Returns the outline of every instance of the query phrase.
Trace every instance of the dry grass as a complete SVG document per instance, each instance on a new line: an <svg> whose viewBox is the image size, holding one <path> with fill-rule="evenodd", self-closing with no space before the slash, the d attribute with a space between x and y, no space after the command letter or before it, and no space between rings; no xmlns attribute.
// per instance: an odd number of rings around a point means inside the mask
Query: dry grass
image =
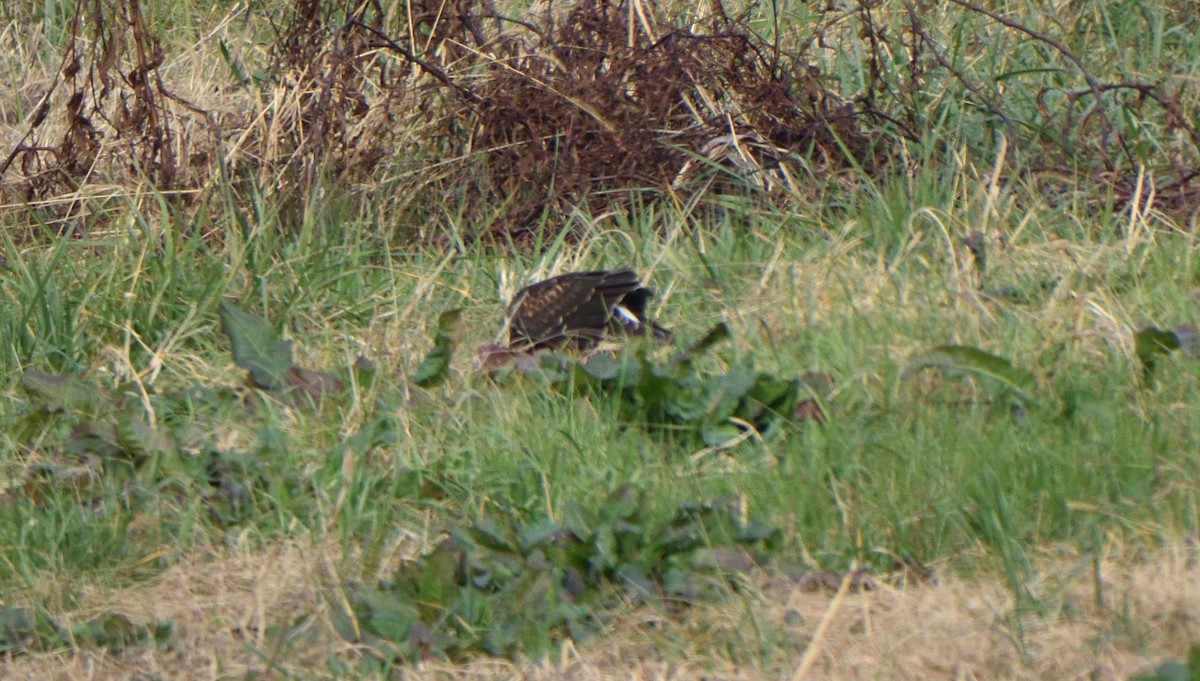
<svg viewBox="0 0 1200 681"><path fill-rule="evenodd" d="M1039 95L1066 87L1031 77L1002 91L983 84L1031 65L972 53L982 72L949 70L937 27L962 24L980 46L997 48L1022 31L977 8L914 8L903 2L877 3L875 10L816 10L778 17L743 13L740 3L712 3L705 9L595 0L557 6L558 14L518 11L501 22L493 3L410 2L405 22L367 2L348 19L342 3L308 0L275 14L252 4L222 14L181 5L188 29L165 30L136 3L108 0L71 30L79 39L57 59L44 53L49 40L41 23L25 17L0 28L0 41L16 46L0 70L20 75L21 86L0 94L1 206L24 210L26 202L50 209L52 219L91 216L115 187L141 197L151 185L190 211L205 208L214 195L233 190L241 204L249 195L247 179L285 213L332 186L377 205L389 224L413 224L410 236L434 244L449 220L469 238L490 235L503 245L549 227L582 206L626 211L633 194L688 203L733 189L784 211L821 198L825 189L888 175L911 163L928 116L969 92L987 116L963 118L962 126L1002 129L1017 160L1001 186L1029 183L1021 190L1056 197L1076 186L1075 199L1104 211L1156 199L1160 208L1194 218L1196 157L1200 134L1187 118L1187 80L1174 74L1140 83L1121 64L1087 63L1051 37L1060 55L1049 64L1086 66L1051 112ZM1128 149L1139 133L1114 128L1122 115L1164 135L1163 153L1137 158ZM1080 40L1092 20L1084 9L1071 9L1067 18L1028 27ZM1093 116L1073 117L1102 90L1111 94ZM763 20L784 22L778 42L759 36ZM1077 140L1040 139L1031 129L1075 131ZM1051 71L1040 52L1032 72ZM1084 182L1093 165L1103 182ZM1060 187L1067 166L1081 170ZM129 16L129 22L98 20L102 16ZM1085 40L1069 49L1094 49Z"/></svg>
<svg viewBox="0 0 1200 681"><path fill-rule="evenodd" d="M1147 292L1122 298L1109 268L1140 274L1159 240L1193 229L1197 214L1172 212L1196 192L1184 181L1156 195L1153 176L1111 174L1124 215L1118 237L1076 244L1050 236L1059 205L1021 183L1043 187L1057 168L1028 170L1001 149L988 159L961 155L952 214L916 191L891 207L911 215L902 247L872 250L870 216L823 213L824 188L859 181L827 165L793 174L810 182L782 193L786 210L772 217L796 219L827 237L823 256L814 248L802 258L774 232L741 235L776 250L760 262L729 262L761 273L754 286L718 291L686 315L679 309L710 283L682 243L693 238L684 222L707 226L701 209L671 179L703 165L688 155L657 159L652 172L626 168L633 160L603 149L556 175L508 174L507 167L549 168L549 160L568 158L558 140L608 140L592 112L625 109L574 94L574 108L562 106L561 87L551 87L553 41L503 45L544 71L510 74L499 47L477 46L448 74L484 93L478 65L494 70L506 118L471 118L458 130L446 111L399 105L439 91L426 75L410 89L374 90L373 68L417 77L411 59L367 48L363 34L336 52L332 39L267 85L237 84L213 46L220 37L249 70L270 62L252 22L232 13L205 23L204 40L169 45L158 71L178 99L148 92L162 110L180 177L167 185L215 213L210 228L219 232L235 222L222 201L241 207L258 182L268 199L266 213L291 214L281 196L289 186L316 184L326 161L347 187L380 196L375 225L409 224L425 237L462 224L532 224L548 205L567 214L602 178L658 179L688 217L671 217L660 248L635 244L616 219L539 265L501 263L497 299L467 307L492 329L511 291L544 273L587 268L607 252L647 253L664 286L656 305L701 330L720 316L748 342L795 337L803 327L842 334L837 345L864 342L880 352L843 355L842 386L871 385L862 401L875 400L891 365L935 342L963 342L1012 355L1012 334L1033 336L1035 348L1014 364L1045 367L1063 345L1080 361L1108 368L1121 356L1134 368L1131 331L1168 306ZM1057 678L1128 679L1200 640L1200 566L1195 548L1180 544L1136 557L1124 546L1094 567L1069 549L1044 554L1028 585L1040 610L1018 614L1011 587L992 572L975 580L949 576L939 583L844 594L808 591L778 574L757 575L732 598L679 611L629 607L598 640L567 646L545 663L482 658L458 666L431 661L394 675L436 678L1036 679ZM87 607L53 614L67 625L116 610L137 622L170 620L176 633L170 650L136 648L120 654L77 648L0 661L0 677L24 679L343 677L366 652L335 637L329 624L326 586L344 581L330 566L353 564L345 546L292 539L265 548L225 549L186 558L151 581L124 588L98 584L78 599ZM45 191L22 194L7 183L0 197L0 217L24 216L29 198L49 225L96 213L102 219L81 232L94 235L129 206L142 215L155 209L126 157L114 152L119 136L109 133L86 160L114 153L116 173L80 160L70 184L32 159L26 175L46 178ZM688 133L688 152L764 178L739 143L763 142L795 153L803 135L754 119L736 98L711 105L711 115L673 113L667 124L639 124L644 132L670 127ZM456 254L449 254L412 292L399 286L363 335L397 377L427 349L428 326ZM8 152L22 141L59 65L36 57L34 47L46 39L36 24L0 26L0 43L31 47L1 62L20 84L0 94L0 134ZM1032 306L985 299L961 238L976 230L990 239L989 284L1040 291L1031 282L1063 281ZM64 85L34 143L59 145L67 129ZM527 111L521 93L541 95L547 113L518 141L503 137ZM9 606L53 602L63 575L51 575L25 595L6 594ZM314 612L316 616L284 653L272 632ZM754 132L718 158L708 144L728 133ZM213 371L183 343L172 356L176 364ZM672 53L686 73L700 70L695 53ZM608 43L630 40L630 24L617 21ZM216 170L218 159L247 173L231 181ZM1139 392L1131 407L1149 412L1162 406ZM1195 147L1184 144L1177 166L1195 166ZM1077 183L1069 179L1044 193L1062 199ZM593 88L603 95L623 71L613 70ZM851 14L827 30L856 34ZM552 187L562 195L518 195L526 187ZM1172 424L1185 420L1181 402L1165 407ZM481 286L464 282L453 290L468 300ZM832 50L820 64L828 73L837 63ZM880 320L889 333L860 334ZM1187 522L1165 517L1164 534ZM351 92L343 102L315 95ZM350 105L363 97L371 105L362 112ZM480 166L484 152L492 154L494 166ZM701 242L716 236L696 229ZM896 14L902 3L883 3Z"/></svg>
<svg viewBox="0 0 1200 681"><path fill-rule="evenodd" d="M1044 558L1033 586L1044 614L1016 616L1011 592L997 580L945 579L941 583L895 588L884 585L838 598L825 591L810 591L777 574L753 577L744 601L700 606L673 615L645 608L626 612L604 638L579 646L565 645L555 659L539 663L481 659L458 665L430 662L402 674L416 678L634 679L695 678L779 679L1039 679L1058 678L1125 679L1185 653L1187 642L1200 639L1200 558L1195 549L1176 545L1132 560L1114 553L1097 565L1066 551ZM309 632L309 641L273 660L267 627L286 625L303 612L325 612L320 593L332 549L284 542L263 553L225 552L183 563L146 585L97 595L90 609L70 614L81 619L112 609L138 620L167 619L176 623L176 643L172 651L140 650L117 656L91 650L26 656L0 665L3 678L46 679L117 679L140 673L175 679L257 678L274 664L279 675L330 678L330 658L352 660L360 653L332 636L322 614ZM814 663L804 675L796 673L810 644L816 646Z"/></svg>

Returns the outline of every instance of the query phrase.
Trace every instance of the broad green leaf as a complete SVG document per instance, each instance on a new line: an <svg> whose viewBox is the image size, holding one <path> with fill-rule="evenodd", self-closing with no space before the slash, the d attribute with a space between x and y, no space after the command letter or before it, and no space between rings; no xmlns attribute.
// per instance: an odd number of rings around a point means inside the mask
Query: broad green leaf
<svg viewBox="0 0 1200 681"><path fill-rule="evenodd" d="M652 599L658 594L659 590L644 569L637 565L630 563L625 563L617 567L614 576L616 582L625 588L630 595L637 601L647 601Z"/></svg>
<svg viewBox="0 0 1200 681"><path fill-rule="evenodd" d="M574 535L578 537L583 541L589 541L596 525L600 522L597 514L593 509L587 508L575 502L568 502L563 509L561 524L572 531Z"/></svg>
<svg viewBox="0 0 1200 681"><path fill-rule="evenodd" d="M596 529L593 535L594 552L591 558L591 568L596 571L605 572L615 567L619 560L617 540L611 526L603 525Z"/></svg>
<svg viewBox="0 0 1200 681"><path fill-rule="evenodd" d="M517 537L521 550L529 552L535 548L542 547L547 544L553 544L565 531L569 533L564 527L548 518L544 518L532 524L526 525L520 528Z"/></svg>
<svg viewBox="0 0 1200 681"><path fill-rule="evenodd" d="M417 607L409 600L392 592L363 587L353 595L352 602L363 630L386 640L398 643L405 641L413 625L418 619Z"/></svg>
<svg viewBox="0 0 1200 681"><path fill-rule="evenodd" d="M723 376L710 379L715 383L726 393L740 399L756 387L760 382L760 375L752 366L744 365L732 368Z"/></svg>
<svg viewBox="0 0 1200 681"><path fill-rule="evenodd" d="M378 375L378 370L375 364L369 358L360 355L356 360L353 366L353 372L356 383L365 390L371 389Z"/></svg>
<svg viewBox="0 0 1200 681"><path fill-rule="evenodd" d="M169 642L172 634L172 625L168 622L161 622L150 626L137 624L124 615L115 613L105 613L73 628L72 636L77 643L104 648L114 652L119 652L133 646L153 644L165 644Z"/></svg>
<svg viewBox="0 0 1200 681"><path fill-rule="evenodd" d="M487 517L476 520L468 531L468 535L479 545L494 551L511 552L515 549L506 532L506 528L501 526L494 518Z"/></svg>
<svg viewBox="0 0 1200 681"><path fill-rule="evenodd" d="M411 379L414 384L424 388L434 387L442 383L448 375L451 360L457 340L460 325L461 309L455 309L443 313L439 316L433 347L418 367Z"/></svg>
<svg viewBox="0 0 1200 681"><path fill-rule="evenodd" d="M510 620L494 624L486 630L483 642L484 649L488 654L496 656L512 656L517 647L520 640L520 628L516 622Z"/></svg>
<svg viewBox="0 0 1200 681"><path fill-rule="evenodd" d="M734 540L741 544L756 543L761 542L769 548L774 548L782 539L782 532L778 527L762 524L751 519L744 524L739 524Z"/></svg>
<svg viewBox="0 0 1200 681"><path fill-rule="evenodd" d="M677 423L692 426L706 423L714 418L709 414L714 404L713 396L687 386L680 386L680 388L664 406L664 414ZM736 406L737 400L732 398L728 409L716 409L727 417Z"/></svg>
<svg viewBox="0 0 1200 681"><path fill-rule="evenodd" d="M699 570L711 570L729 573L741 573L746 572L756 567L756 562L750 554L740 547L724 545L726 546L702 547L694 552L690 561L690 567Z"/></svg>
<svg viewBox="0 0 1200 681"><path fill-rule="evenodd" d="M648 422L652 423L662 418L684 389L680 382L647 363L642 368L636 388L636 393L643 411L643 416Z"/></svg>
<svg viewBox="0 0 1200 681"><path fill-rule="evenodd" d="M744 429L738 426L728 422L720 423L711 423L705 422L701 427L700 431L701 441L708 447L715 447L727 443L743 434Z"/></svg>
<svg viewBox="0 0 1200 681"><path fill-rule="evenodd" d="M774 410L783 411L796 402L801 392L803 385L800 381L780 379L766 374L757 374L755 383L749 391L748 397Z"/></svg>
<svg viewBox="0 0 1200 681"><path fill-rule="evenodd" d="M697 586L698 578L684 565L677 565L678 561L673 561L662 573L662 590L676 599L690 600L697 596L702 589Z"/></svg>
<svg viewBox="0 0 1200 681"><path fill-rule="evenodd" d="M625 483L616 488L605 501L600 511L601 522L610 523L617 520L629 520L639 513L643 504L643 496L641 490L631 483Z"/></svg>
<svg viewBox="0 0 1200 681"><path fill-rule="evenodd" d="M443 609L455 600L459 587L458 581L460 568L465 556L453 540L441 543L434 551L415 562L405 566L404 575L418 603L429 604L436 609ZM434 616L441 613L425 613Z"/></svg>
<svg viewBox="0 0 1200 681"><path fill-rule="evenodd" d="M396 425L391 416L377 416L364 424L356 432L334 448L332 453L343 456L347 453L364 454L373 448L393 442L397 439Z"/></svg>
<svg viewBox="0 0 1200 681"><path fill-rule="evenodd" d="M161 431L148 424L140 415L125 414L118 422L116 429L117 440L123 449L135 456L137 461L173 455L176 450L174 442Z"/></svg>
<svg viewBox="0 0 1200 681"><path fill-rule="evenodd" d="M921 370L928 368L936 368L948 375L963 374L972 375L991 380L1001 385L1024 402L1031 403L1036 401L1036 377L1029 371L1015 367L1006 359L971 346L944 345L936 348L913 359L902 374L902 380L907 380Z"/></svg>
<svg viewBox="0 0 1200 681"><path fill-rule="evenodd" d="M1182 326L1175 330L1166 330L1151 326L1143 329L1135 335L1135 351L1142 364L1144 379L1149 383L1153 378L1153 374L1158 357L1179 349L1189 347L1194 344L1196 337L1196 332L1192 327Z"/></svg>
<svg viewBox="0 0 1200 681"><path fill-rule="evenodd" d="M66 644L65 633L55 621L41 608L34 609L0 605L0 654L9 659L18 653L45 650Z"/></svg>
<svg viewBox="0 0 1200 681"><path fill-rule="evenodd" d="M708 389L712 395L710 404L707 410L707 419L718 424L724 423L730 416L737 414L747 416L743 413L748 406L746 400L762 379L757 371L751 365L732 368L725 376L713 377L708 380ZM746 420L754 420L755 414Z"/></svg>
<svg viewBox="0 0 1200 681"><path fill-rule="evenodd" d="M622 374L622 364L618 362L614 355L607 353L599 353L589 358L581 364L583 370L588 376L601 381L607 381L616 379Z"/></svg>
<svg viewBox="0 0 1200 681"><path fill-rule="evenodd" d="M125 451L119 441L115 424L108 422L86 421L74 426L66 445L66 451L76 455L92 454L106 461L122 457Z"/></svg>
<svg viewBox="0 0 1200 681"><path fill-rule="evenodd" d="M287 386L287 376L293 365L292 342L282 340L273 327L265 320L244 312L231 303L223 300L219 306L219 315L223 331L230 340L233 358L236 364L248 370L255 385L266 390L279 390Z"/></svg>
<svg viewBox="0 0 1200 681"><path fill-rule="evenodd" d="M23 373L21 381L24 389L39 401L47 412L93 412L108 402L113 403L113 398L97 386L86 383L77 374L49 374L34 370L28 370Z"/></svg>
<svg viewBox="0 0 1200 681"><path fill-rule="evenodd" d="M363 645L384 660L403 659L408 651L407 636L416 617L416 608L400 595L358 584L350 584L343 590L338 590L330 595L331 619L335 630L345 640Z"/></svg>
<svg viewBox="0 0 1200 681"><path fill-rule="evenodd" d="M362 628L356 607L351 603L356 591L362 586L354 584L350 584L343 587L337 584L326 597L329 604L330 620L335 631L344 640L354 643L362 642L363 634Z"/></svg>

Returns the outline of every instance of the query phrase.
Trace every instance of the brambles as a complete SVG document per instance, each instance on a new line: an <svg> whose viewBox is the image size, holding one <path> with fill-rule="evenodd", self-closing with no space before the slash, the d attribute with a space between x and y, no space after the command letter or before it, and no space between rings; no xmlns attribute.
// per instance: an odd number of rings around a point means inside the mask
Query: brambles
<svg viewBox="0 0 1200 681"><path fill-rule="evenodd" d="M405 225L411 237L436 241L447 217L466 239L484 238L505 245L563 229L560 219L583 205L596 214L665 199L694 205L731 192L784 209L852 170L870 178L908 172L913 146L950 154L934 123L963 117L964 142L988 158L1002 142L1011 171L1005 181L1027 178L1020 190L1059 196L1062 168L1081 168L1072 177L1089 203L1110 210L1153 199L1157 207L1186 212L1195 202L1200 132L1185 113L1188 102L1172 80L1149 84L1116 74L1107 82L1059 36L962 0L944 6L906 5L901 12L862 6L848 13L817 8L802 21L710 4L702 12L609 0L590 0L509 17L482 0L447 5L433 0L409 3L408 11L391 14L368 2L350 11L330 0L304 0L272 23L264 64L249 64L220 42L229 82L212 85L267 107L215 113L180 96L164 66L173 58L138 0L103 0L78 6L59 74L40 98L25 133L0 166L0 171L25 199L52 199L59 218L89 216L97 209L73 194L90 184L150 185L178 203L204 204L212 189L231 190L239 203L254 200L247 179L296 219L311 199L332 187L346 188L388 214L385 224ZM963 69L962 46L941 34L951 24L982 47L1022 35L1057 61L1050 68L1010 72ZM1156 191L1148 196L1137 175L1143 167L1156 173ZM1159 128L1175 142L1154 144L1145 136ZM763 18L772 20L774 35L754 30Z"/></svg>
<svg viewBox="0 0 1200 681"><path fill-rule="evenodd" d="M130 187L146 183L180 200L189 194L170 190L199 187L208 177L220 140L214 119L205 111L175 93L160 71L169 56L149 25L139 0L105 0L78 4L58 73L41 99L25 135L0 164L0 175L6 175L14 163L20 171L22 199L33 201L75 194L90 184L114 183ZM90 213L77 198L61 206L63 215L73 217L77 212Z"/></svg>

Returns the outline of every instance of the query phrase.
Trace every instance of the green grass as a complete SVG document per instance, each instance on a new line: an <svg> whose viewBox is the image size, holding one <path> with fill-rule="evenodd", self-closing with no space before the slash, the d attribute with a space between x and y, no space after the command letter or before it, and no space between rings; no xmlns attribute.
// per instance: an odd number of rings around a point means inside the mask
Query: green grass
<svg viewBox="0 0 1200 681"><path fill-rule="evenodd" d="M660 305L662 318L687 340L723 318L734 327L734 339L710 363L747 359L780 376L823 370L835 378L829 425L801 427L730 453L728 473L711 460L696 466L673 442L614 421L614 405L544 391L535 384L497 386L471 373L472 348L496 336L503 312L491 255L482 246L440 263L436 254L398 259L372 241L325 241L316 233L349 234L319 223L287 243L266 229L218 254L192 239L153 241L136 229L85 242L62 238L26 254L7 288L10 352L8 399L13 414L29 410L16 382L19 367L83 371L94 384L114 388L132 368L145 379L152 364L162 363L150 392L236 388L240 376L215 325L215 304L225 296L278 322L294 340L301 365L342 372L364 353L379 365L377 380L335 408L296 413L269 403L241 415L232 407L199 406L159 416L230 435L237 449L270 451L280 475L317 493L301 494L263 519L268 529L294 520L319 532L323 506L347 483L368 487L403 467L443 471L462 489L443 521L452 523L492 502L531 513L554 512L565 499L595 501L624 480L644 485L663 513L685 500L742 492L760 512L793 526L814 554L836 565L869 549L933 559L984 543L1070 541L1089 537L1091 523L1128 529L1150 522L1167 534L1190 529L1196 480L1186 471L1196 444L1184 408L1197 378L1186 358L1169 358L1154 389L1140 388L1127 330L1148 320L1165 325L1188 322L1191 243L1164 235L1152 251L1126 256L1098 242L1093 249L1110 254L1081 271L1045 255L1045 241L1035 236L992 259L995 281L1061 275L1072 289L1033 290L1028 304L978 300L953 269L954 259L936 234L909 243L888 273L868 251L838 241L814 242L752 217L749 224L692 236L693 245L662 243L649 223L633 239L645 252L586 261L589 267L655 262L654 285L670 294ZM949 342L975 345L1038 373L1041 402L1019 417L969 381L901 380L900 371L918 351ZM467 330L450 384L428 391L406 385L406 377L427 347L433 317L448 306L463 306ZM393 440L378 448L349 482L327 457L361 424L381 415L392 419ZM19 457L49 455L65 433L52 417L31 441L7 443ZM61 542L90 516L73 511L70 497L55 499ZM71 553L48 537L16 543L44 549L46 565L72 562ZM1126 330L1096 323L1093 300ZM1104 280L1116 273L1134 282L1115 293ZM353 511L340 517L346 537L355 537ZM1094 514L1068 511L1071 501L1097 506ZM119 537L122 510L109 507L111 525ZM1184 474L1163 487L1164 465ZM1061 416L1066 400L1074 400L1075 418ZM1035 274L1004 272L1023 264Z"/></svg>
<svg viewBox="0 0 1200 681"><path fill-rule="evenodd" d="M574 229L514 253L478 240L460 205L423 206L428 223L394 224L395 216L413 214L385 181L377 203L335 186L303 206L278 205L243 181L219 187L185 214L159 195L106 203L103 227L63 235L42 211L6 206L0 279L0 594L59 613L85 608L97 588L117 590L151 580L220 546L265 552L278 541L300 539L334 549L332 571L348 581L388 578L399 560L432 549L444 532L503 511L528 522L600 505L620 484L631 483L646 494L648 515L663 523L685 502L741 495L754 515L781 529L783 563L842 571L854 561L885 573L902 556L937 566L949 575L999 575L1022 607L1046 605L1032 586L1039 555L1054 548L1100 557L1115 544L1131 554L1178 542L1200 530L1200 442L1194 424L1200 374L1192 350L1162 357L1151 385L1144 381L1132 336L1142 326L1196 325L1197 243L1183 218L1167 214L1136 223L1079 197L1004 183L993 201L983 183L996 142L952 83L941 80L922 93L934 143L912 150L913 172L880 177L855 172L782 210L738 196L693 212L664 201L621 215L573 215ZM506 299L529 280L560 271L628 265L651 277L658 317L686 345L723 320L733 336L698 363L709 373L748 361L781 378L819 371L832 377L824 425L799 421L723 452L700 453L696 442L621 421L616 399L551 390L534 378L495 383L471 368L477 346L498 338ZM203 482L80 464L71 429L96 413L45 414L20 383L25 370L78 375L94 391L123 392L180 445L180 457L193 464L219 452L256 491L232 506ZM1060 19L1071 45L1103 79L1193 78L1200 65L1200 43L1169 7L1084 1ZM343 377L346 390L312 409L294 409L245 385L216 317L222 299L272 322L293 343L297 364ZM1027 164L1052 133L1036 111L1040 87L1079 88L1076 74L1042 45L1001 30L990 49L980 49L962 25L944 37L952 64L1002 81L1022 126L1045 135L1011 154ZM1021 406L986 382L929 371L905 378L904 369L920 353L944 344L976 346L1037 375L1036 402ZM463 309L463 332L447 383L423 390L408 379L427 350L440 312ZM1157 120L1121 120L1144 159L1176 144ZM962 238L977 228L990 236L983 292ZM48 9L5 20L35 21L57 42L68 23ZM848 83L865 76L857 60L831 63L832 76ZM780 633L737 641L769 660ZM1029 5L1022 19L1047 31L1054 26ZM198 14L180 2L188 32L200 32ZM375 363L373 378L352 370L360 356Z"/></svg>
<svg viewBox="0 0 1200 681"><path fill-rule="evenodd" d="M815 239L783 216L758 215L702 232L669 212L627 228L632 239L595 229L584 234L578 267L638 265L666 295L655 308L684 344L721 319L732 325L733 339L701 364L709 371L748 359L777 376L823 371L834 378L826 425L796 424L769 438L693 459L697 447L618 421L616 402L548 391L535 380L495 385L471 369L474 347L495 338L504 308L496 271L509 270L511 289L540 261L506 261L480 245L453 256L396 251L383 239L357 239L340 216L313 216L295 238L265 225L220 247L132 228L85 241L57 237L24 252L5 288L7 413L23 426L4 432L6 476L38 488L35 502L12 503L0 524L5 590L26 593L53 611L83 606L89 584L132 585L215 544L268 545L280 537L304 537L341 546L339 573L351 579L387 577L398 541L419 552L443 531L505 508L523 519L561 519L569 503L593 506L626 481L645 491L651 515L665 520L684 502L742 494L756 516L785 530L781 555L805 555L816 569L841 569L853 560L886 571L899 556L939 565L948 573L999 573L1023 599L1041 547L1066 544L1088 552L1098 533L1147 548L1195 533L1200 489L1192 415L1198 374L1188 354L1166 356L1153 387L1142 386L1130 334L1138 325L1192 323L1193 242L1167 233L1127 253L1114 238L1068 242L1082 257L1059 257L1061 243L1034 229L989 260L988 285L1028 291L1028 302L980 299L960 270L970 255L936 230L913 231L903 244L881 234L873 251L857 237L874 223L862 219L851 241L844 235ZM68 461L70 418L38 417L16 380L24 369L83 372L87 383L113 390L139 376L162 422L199 458L212 449L238 457L266 481L258 496L230 522L213 522L204 485L179 491L117 476L76 487L27 480L27 466ZM293 339L299 364L346 376L360 354L376 362L376 378L312 412L248 395L235 397L243 378L216 323L216 304L224 297L274 321ZM987 385L925 372L905 381L901 372L916 354L946 342L974 345L1037 373L1039 402L1018 413ZM465 333L448 383L429 391L412 386L407 379L428 347L437 313L462 306ZM380 418L379 432L365 444L351 438ZM878 207L901 215L912 209L898 197ZM566 244L550 249L543 263L575 252ZM444 493L427 498L422 479L436 480ZM1040 281L1057 277L1064 283L1042 290ZM1056 220L1036 212L1015 219Z"/></svg>

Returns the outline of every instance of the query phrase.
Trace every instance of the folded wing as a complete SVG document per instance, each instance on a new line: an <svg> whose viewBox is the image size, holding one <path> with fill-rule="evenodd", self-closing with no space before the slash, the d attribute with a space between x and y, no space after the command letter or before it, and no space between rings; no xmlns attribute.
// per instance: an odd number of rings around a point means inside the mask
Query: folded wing
<svg viewBox="0 0 1200 681"><path fill-rule="evenodd" d="M642 286L635 272L622 269L568 273L530 285L518 292L508 309L510 345L524 349L568 345L587 347L602 339L611 331L640 334L650 328L657 338L669 340L670 334L666 330L646 322L645 313L650 292Z"/></svg>

